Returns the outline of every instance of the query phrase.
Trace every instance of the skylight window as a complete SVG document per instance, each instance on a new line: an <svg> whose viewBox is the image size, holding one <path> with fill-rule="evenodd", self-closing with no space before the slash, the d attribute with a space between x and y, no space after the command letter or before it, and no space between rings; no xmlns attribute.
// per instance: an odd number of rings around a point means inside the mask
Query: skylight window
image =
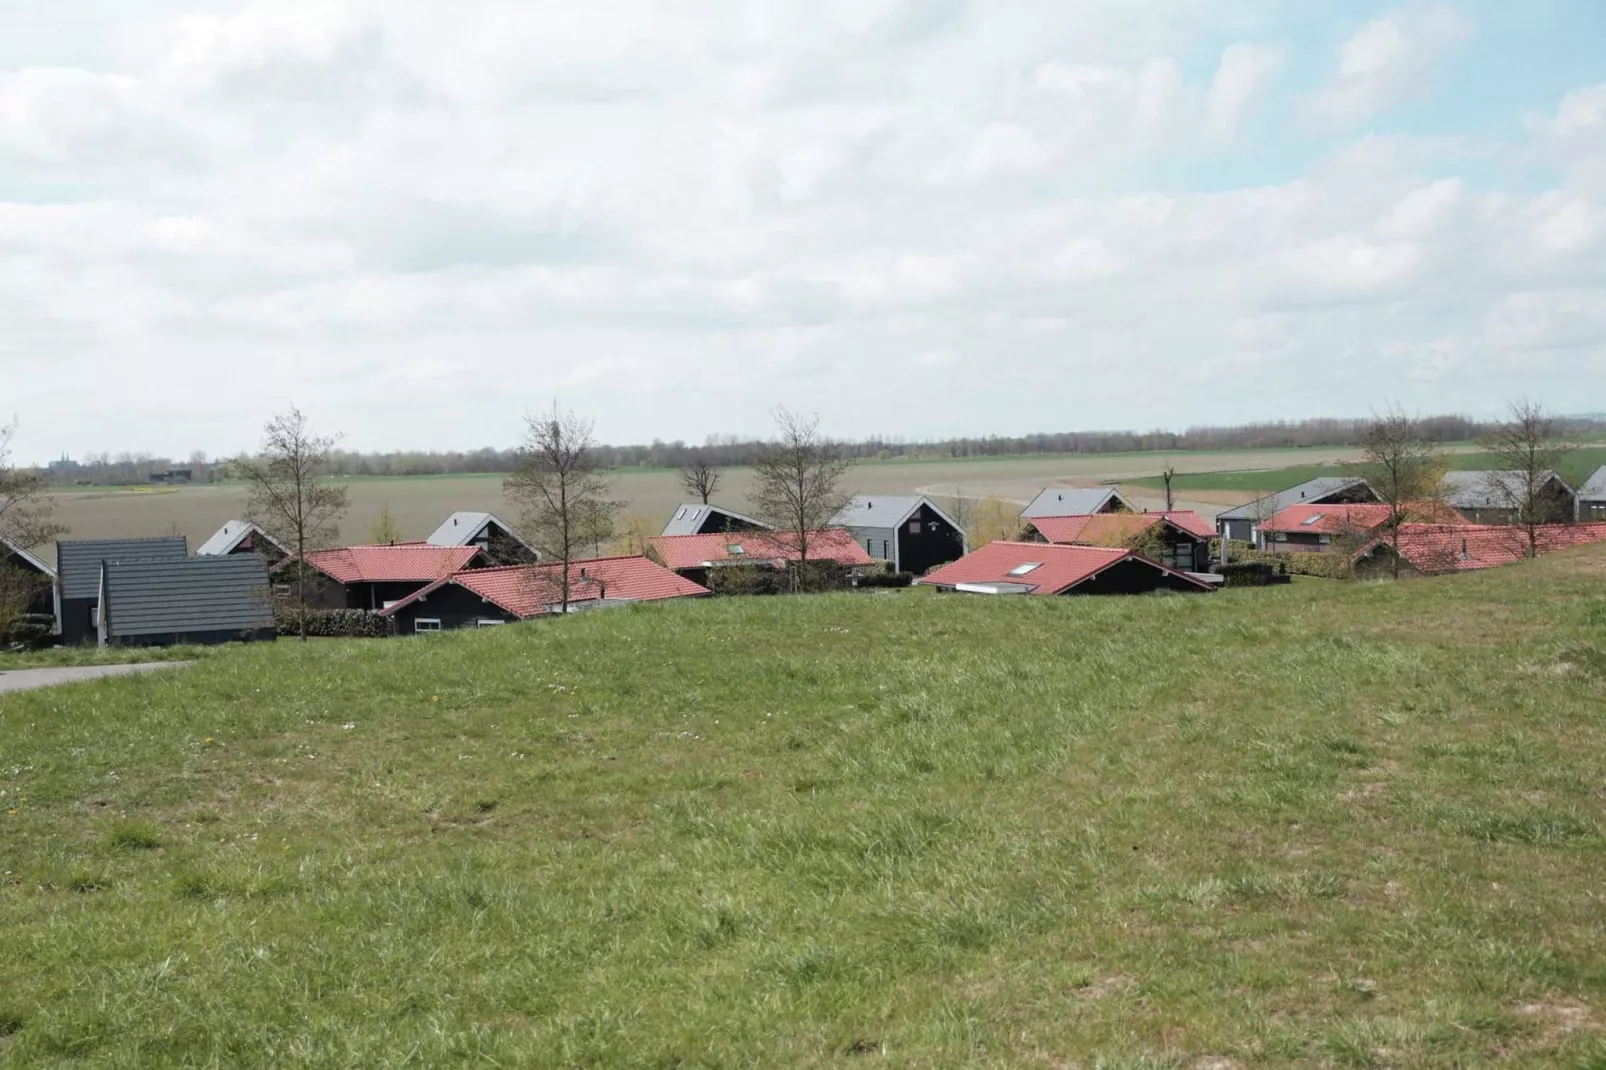
<svg viewBox="0 0 1606 1070"><path fill-rule="evenodd" d="M1042 562L1028 562L1020 565L1009 571L1008 575L1014 577L1018 577L1027 575L1042 566Z"/></svg>
<svg viewBox="0 0 1606 1070"><path fill-rule="evenodd" d="M1324 514L1317 513L1302 521L1300 526L1308 526L1316 524L1323 519Z"/></svg>
<svg viewBox="0 0 1606 1070"><path fill-rule="evenodd" d="M742 556L746 553L742 544L736 544L729 544L727 547L728 553L733 556Z"/></svg>
<svg viewBox="0 0 1606 1070"><path fill-rule="evenodd" d="M681 507L678 511L675 518L677 520L681 520L685 518L686 512L686 507Z"/></svg>

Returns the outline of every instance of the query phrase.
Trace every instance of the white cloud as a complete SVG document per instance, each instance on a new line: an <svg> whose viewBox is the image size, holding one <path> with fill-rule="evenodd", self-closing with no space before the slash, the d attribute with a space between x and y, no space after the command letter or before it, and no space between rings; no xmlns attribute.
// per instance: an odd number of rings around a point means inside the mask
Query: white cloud
<svg viewBox="0 0 1606 1070"><path fill-rule="evenodd" d="M1262 103L1262 99L1284 69L1284 58L1281 49L1259 44L1240 42L1228 47L1223 53L1209 92L1205 127L1210 137L1222 142L1232 140L1247 117Z"/></svg>
<svg viewBox="0 0 1606 1070"><path fill-rule="evenodd" d="M1425 92L1430 87L1439 62L1447 53L1469 40L1474 30L1470 20L1448 4L1434 4L1426 7L1410 8L1372 20L1340 46L1337 73L1315 97L1312 105L1317 116L1338 126L1351 126L1372 120L1392 108Z"/></svg>
<svg viewBox="0 0 1606 1070"><path fill-rule="evenodd" d="M1367 411L1381 393L1431 409L1468 406L1568 354L1568 395L1606 388L1606 342L1592 341L1590 289L1606 287L1606 191L1582 180L1600 145L1595 91L1581 90L1532 123L1532 140L1568 171L1556 188L1503 192L1457 174L1439 142L1395 136L1301 143L1318 161L1295 171L1254 116L1284 113L1278 73L1301 58L1256 41L1276 40L1259 1L1012 5L774 1L762 4L466 0L450 12L426 0L337 0L308 6L209 0L208 14L146 19L119 7L126 33L56 67L0 69L0 410L25 413L24 452L133 448L220 453L249 444L266 413L292 399L366 448L511 442L523 410L560 392L614 440L763 431L776 400L821 412L833 432L935 434ZM1405 51L1348 49L1345 69L1374 103L1423 90L1393 71L1400 55L1435 55L1434 8L1390 16ZM1219 61L1203 71L1187 64L1202 40ZM218 376L218 367L267 367L267 377ZM1191 185L1200 160L1212 166L1212 193Z"/></svg>

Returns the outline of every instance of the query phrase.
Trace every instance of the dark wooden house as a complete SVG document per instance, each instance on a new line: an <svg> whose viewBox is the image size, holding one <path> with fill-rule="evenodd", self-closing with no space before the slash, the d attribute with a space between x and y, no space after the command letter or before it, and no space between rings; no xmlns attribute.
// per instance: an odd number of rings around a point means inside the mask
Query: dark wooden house
<svg viewBox="0 0 1606 1070"><path fill-rule="evenodd" d="M715 505L695 503L684 503L679 505L661 533L662 536L678 536L744 532L769 530L770 526L758 520Z"/></svg>
<svg viewBox="0 0 1606 1070"><path fill-rule="evenodd" d="M956 522L926 497L861 495L854 497L835 521L836 525L846 529L871 557L891 562L895 570L920 575L935 567L958 559L966 553L966 533Z"/></svg>
<svg viewBox="0 0 1606 1070"><path fill-rule="evenodd" d="M187 557L187 541L182 537L99 540L64 540L57 543L57 579L55 589L55 612L58 631L64 644L73 645L98 642L102 565L108 562L163 561L182 560Z"/></svg>

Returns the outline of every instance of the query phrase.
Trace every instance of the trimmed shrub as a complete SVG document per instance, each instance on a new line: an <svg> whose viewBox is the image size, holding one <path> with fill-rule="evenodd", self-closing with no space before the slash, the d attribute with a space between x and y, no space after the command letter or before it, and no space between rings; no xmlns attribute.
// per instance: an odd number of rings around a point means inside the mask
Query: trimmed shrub
<svg viewBox="0 0 1606 1070"><path fill-rule="evenodd" d="M909 572L897 572L888 570L869 573L860 576L857 582L858 587L883 588L902 588L911 586L915 578L914 574Z"/></svg>
<svg viewBox="0 0 1606 1070"><path fill-rule="evenodd" d="M763 565L736 565L709 569L707 585L715 595L763 595L792 593L796 591L811 593L845 589L852 584L851 571L831 561L811 561L804 565L790 563L782 570Z"/></svg>
<svg viewBox="0 0 1606 1070"><path fill-rule="evenodd" d="M1279 573L1271 563L1263 561L1232 561L1224 565L1218 565L1216 571L1224 577L1223 587L1237 587L1266 586L1291 582L1291 577L1284 573Z"/></svg>
<svg viewBox="0 0 1606 1070"><path fill-rule="evenodd" d="M393 621L374 612L350 609L324 610L309 609L305 611L308 636L322 638L385 638L394 634ZM275 615L276 635L297 638L300 634L300 616L294 607L287 607Z"/></svg>

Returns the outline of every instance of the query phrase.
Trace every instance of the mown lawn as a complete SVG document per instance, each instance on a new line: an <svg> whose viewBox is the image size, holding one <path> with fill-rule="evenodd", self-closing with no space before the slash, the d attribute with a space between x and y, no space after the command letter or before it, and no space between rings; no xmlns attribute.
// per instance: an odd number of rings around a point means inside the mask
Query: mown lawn
<svg viewBox="0 0 1606 1070"><path fill-rule="evenodd" d="M1266 494L1285 489L1315 478L1350 475L1352 470L1342 465L1304 465L1285 468L1249 471L1239 470L1177 474L1173 480L1173 488L1178 494L1193 491L1234 491L1257 494ZM1606 462L1606 446L1588 445L1568 451L1559 472L1576 488ZM1482 452L1446 453L1449 468L1461 470L1479 470L1498 467L1497 461L1489 454ZM1150 489L1163 489L1164 481L1157 476L1121 481Z"/></svg>
<svg viewBox="0 0 1606 1070"><path fill-rule="evenodd" d="M188 670L0 698L0 1064L22 1066L739 1066L1316 1067L1606 1066L1606 552L1594 548L1497 572L1388 586L1316 583L1198 597L1010 600L913 592L683 603L433 639L269 645L225 651Z"/></svg>

